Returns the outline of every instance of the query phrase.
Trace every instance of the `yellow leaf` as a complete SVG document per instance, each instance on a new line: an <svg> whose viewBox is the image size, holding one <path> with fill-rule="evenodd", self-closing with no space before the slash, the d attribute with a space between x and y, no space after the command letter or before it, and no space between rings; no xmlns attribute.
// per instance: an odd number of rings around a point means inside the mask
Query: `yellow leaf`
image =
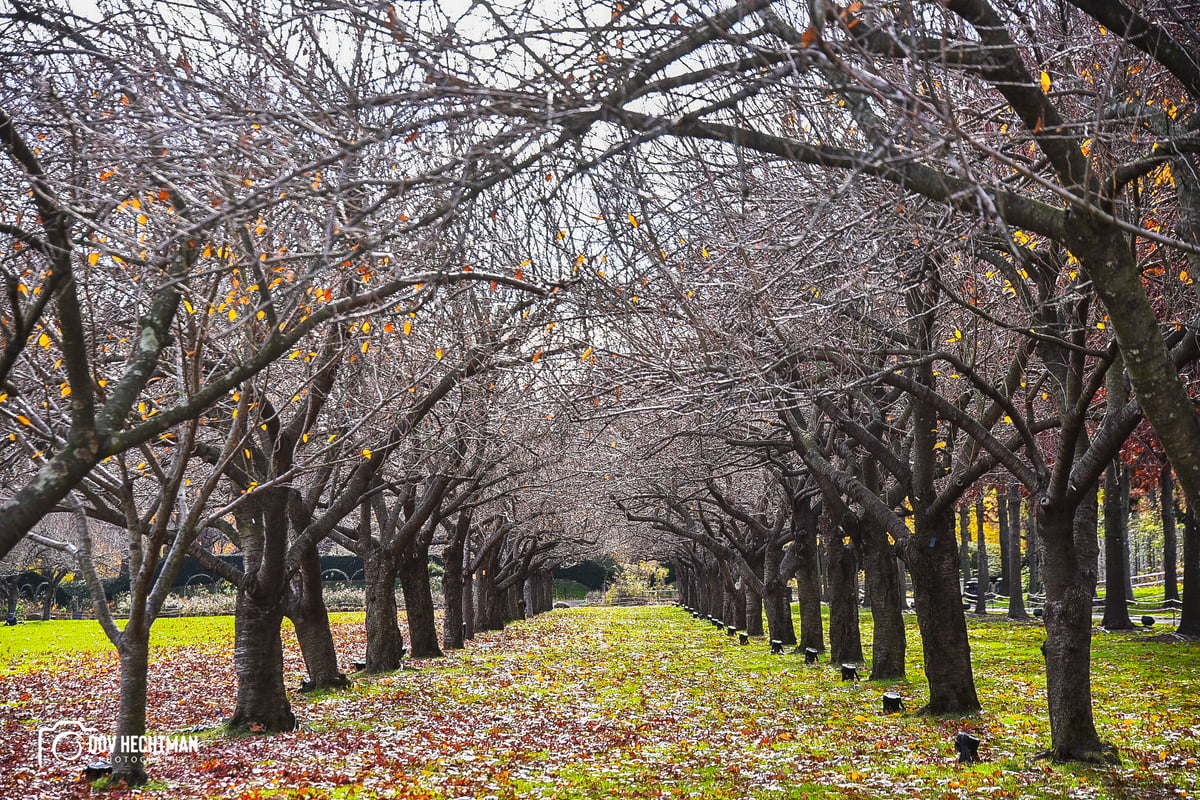
<svg viewBox="0 0 1200 800"><path fill-rule="evenodd" d="M1051 78L1046 71L1042 71L1040 77L1042 92L1049 92L1051 88Z"/></svg>
<svg viewBox="0 0 1200 800"><path fill-rule="evenodd" d="M289 360L293 360L297 359L300 355L300 351L296 350L289 356Z"/></svg>
<svg viewBox="0 0 1200 800"><path fill-rule="evenodd" d="M580 358L581 361L586 359L593 353L593 348L589 347L583 352Z"/></svg>
<svg viewBox="0 0 1200 800"><path fill-rule="evenodd" d="M49 348L51 343L50 337L46 333L42 333L38 340L39 345L43 348Z"/></svg>
<svg viewBox="0 0 1200 800"><path fill-rule="evenodd" d="M411 320L405 320L403 329L405 335L409 335L412 330L412 324Z"/></svg>
<svg viewBox="0 0 1200 800"><path fill-rule="evenodd" d="M22 415L17 415L17 420L22 424L28 426L32 424L30 420L26 417Z"/></svg>
<svg viewBox="0 0 1200 800"><path fill-rule="evenodd" d="M89 265L94 266L98 263L100 254L93 252L88 255L87 260Z"/></svg>
<svg viewBox="0 0 1200 800"><path fill-rule="evenodd" d="M370 459L372 455L372 451L368 448L364 448L361 452L366 459Z"/></svg>
<svg viewBox="0 0 1200 800"><path fill-rule="evenodd" d="M639 223L636 217L632 214L628 214L627 218L630 223L635 229L639 227Z"/></svg>
<svg viewBox="0 0 1200 800"><path fill-rule="evenodd" d="M230 308L227 315L230 321L235 321L237 317L237 312L232 308Z"/></svg>
<svg viewBox="0 0 1200 800"><path fill-rule="evenodd" d="M439 359L439 360L443 358L443 349L439 348L435 350L435 358Z"/></svg>
<svg viewBox="0 0 1200 800"><path fill-rule="evenodd" d="M364 340L361 346L361 351L364 355L369 351L369 341Z"/></svg>
<svg viewBox="0 0 1200 800"><path fill-rule="evenodd" d="M147 407L145 402L139 402L137 409L139 413L144 416L147 412Z"/></svg>
<svg viewBox="0 0 1200 800"><path fill-rule="evenodd" d="M63 398L67 397L71 394L72 390L69 385L64 383L61 388L61 392L60 393Z"/></svg>
<svg viewBox="0 0 1200 800"><path fill-rule="evenodd" d="M945 343L951 343L959 341L962 339L962 333L960 329L955 329L951 338L947 339Z"/></svg>
<svg viewBox="0 0 1200 800"><path fill-rule="evenodd" d="M539 351L533 355L531 359L531 363L536 363L542 355L542 351Z"/></svg>
<svg viewBox="0 0 1200 800"><path fill-rule="evenodd" d="M933 445L933 449L941 449L946 447L947 443L944 441L939 441Z"/></svg>

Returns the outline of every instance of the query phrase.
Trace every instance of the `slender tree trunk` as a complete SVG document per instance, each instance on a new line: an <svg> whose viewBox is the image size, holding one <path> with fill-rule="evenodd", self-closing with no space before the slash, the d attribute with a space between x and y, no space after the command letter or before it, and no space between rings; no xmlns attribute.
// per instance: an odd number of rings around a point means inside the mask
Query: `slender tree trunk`
<svg viewBox="0 0 1200 800"><path fill-rule="evenodd" d="M971 577L970 545L971 539L969 507L965 504L958 509L958 529L960 544L961 588L965 593Z"/></svg>
<svg viewBox="0 0 1200 800"><path fill-rule="evenodd" d="M291 583L286 613L293 623L309 675L309 681L305 688L312 691L345 687L349 684L345 675L338 670L337 654L330 627L328 613L323 598L319 556L315 545L308 548L302 556L300 566Z"/></svg>
<svg viewBox="0 0 1200 800"><path fill-rule="evenodd" d="M1075 512L1042 505L1038 515L1038 530L1046 595L1044 618L1047 638L1043 648L1046 663L1048 704L1051 729L1051 755L1058 760L1104 762L1115 758L1115 749L1101 742L1093 719L1090 667L1090 650L1092 630L1092 599L1096 583L1095 496L1094 489L1090 502L1092 510L1087 509L1088 501Z"/></svg>
<svg viewBox="0 0 1200 800"><path fill-rule="evenodd" d="M801 627L799 646L806 649L813 649L825 653L824 628L821 603L821 584L819 576L817 560L817 548L814 537L810 534L796 540L792 546L798 548L797 573L798 603ZM763 603L769 603L765 597ZM788 616L790 628L790 610Z"/></svg>
<svg viewBox="0 0 1200 800"><path fill-rule="evenodd" d="M1001 575L997 590L997 594L1012 595L1012 582L1010 578L1011 559L1010 554L1010 540L1008 502L1007 496L998 485L996 489L998 525L999 556L1001 569Z"/></svg>
<svg viewBox="0 0 1200 800"><path fill-rule="evenodd" d="M145 758L136 745L146 732L146 721L148 682L148 650L149 628L132 620L127 625L119 646L120 674L120 691L119 708L116 729L116 743L110 755L113 769L110 783L114 785L123 782L131 787L140 786L146 782Z"/></svg>
<svg viewBox="0 0 1200 800"><path fill-rule="evenodd" d="M446 650L461 649L464 645L463 582L463 561L464 549L463 542L452 539L443 550L443 559L445 563L445 570L443 576L444 619L443 630L443 645Z"/></svg>
<svg viewBox="0 0 1200 800"><path fill-rule="evenodd" d="M1101 626L1110 630L1129 630L1134 628L1128 612L1128 563L1127 559L1128 505L1122 498L1128 494L1128 483L1122 480L1122 466L1118 457L1114 457L1105 474L1104 512L1105 530L1105 560L1106 586L1104 612Z"/></svg>
<svg viewBox="0 0 1200 800"><path fill-rule="evenodd" d="M1183 515L1184 529L1183 556L1183 593L1180 623L1177 632L1182 635L1200 637L1200 525L1195 514L1190 509Z"/></svg>
<svg viewBox="0 0 1200 800"><path fill-rule="evenodd" d="M474 638L477 629L476 622L476 604L474 594L474 575L464 570L463 574L462 597L463 633L464 641Z"/></svg>
<svg viewBox="0 0 1200 800"><path fill-rule="evenodd" d="M981 708L974 684L970 649L959 581L960 565L953 533L954 522L952 514L947 513L943 518L931 519L920 513L916 517L916 536L901 552L909 571L922 646L925 675L929 686L929 700L921 712L936 715L961 715L977 712Z"/></svg>
<svg viewBox="0 0 1200 800"><path fill-rule="evenodd" d="M254 732L276 732L293 730L296 722L284 687L281 630L285 602L282 593L258 592L258 583L251 578L239 588L235 612L234 665L238 683L235 711L227 726L231 731Z"/></svg>
<svg viewBox="0 0 1200 800"><path fill-rule="evenodd" d="M977 561L976 614L987 615L987 596L990 590L990 570L985 533L985 509L982 495L975 503L977 543Z"/></svg>
<svg viewBox="0 0 1200 800"><path fill-rule="evenodd" d="M364 567L367 647L365 672L390 672L400 668L404 652L403 638L399 627L395 588L397 569L395 558L387 548L378 546L362 552Z"/></svg>
<svg viewBox="0 0 1200 800"><path fill-rule="evenodd" d="M443 656L438 640L429 569L428 554L426 548L418 547L401 554L399 561L399 575L405 601L404 605L408 623L410 654L412 658L435 658Z"/></svg>
<svg viewBox="0 0 1200 800"><path fill-rule="evenodd" d="M830 601L830 620L829 624L830 658L834 663L863 661L858 613L857 576L857 562L853 548L844 543L842 531L838 525L824 517L822 521L821 535L825 545L828 594Z"/></svg>
<svg viewBox="0 0 1200 800"><path fill-rule="evenodd" d="M1021 526L1021 497L1019 487L1015 484L1009 487L1008 509L1009 547L1010 569L1008 618L1016 620L1028 619L1024 601L1024 584L1022 579Z"/></svg>
<svg viewBox="0 0 1200 800"><path fill-rule="evenodd" d="M1174 478L1170 465L1166 463L1161 470L1159 492L1161 516L1163 527L1163 550L1164 600L1180 600L1177 577L1177 539L1174 490Z"/></svg>
<svg viewBox="0 0 1200 800"><path fill-rule="evenodd" d="M1038 517L1031 501L1029 514L1025 521L1027 526L1026 543L1029 565L1029 581L1028 585L1030 594L1041 594L1043 590L1043 583L1041 575L1041 549L1038 543L1039 539L1038 532Z"/></svg>
<svg viewBox="0 0 1200 800"><path fill-rule="evenodd" d="M893 549L882 541L884 535L882 531L872 531L863 538L865 571L867 590L872 599L871 608L873 623L871 680L885 680L902 679L905 675L905 660L906 638L903 618L900 605L901 592L900 585L901 571L897 569Z"/></svg>

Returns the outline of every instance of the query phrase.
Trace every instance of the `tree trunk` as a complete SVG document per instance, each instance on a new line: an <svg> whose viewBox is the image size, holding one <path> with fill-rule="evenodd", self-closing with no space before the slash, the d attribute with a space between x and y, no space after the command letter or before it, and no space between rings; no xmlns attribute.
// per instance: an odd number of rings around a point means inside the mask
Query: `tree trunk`
<svg viewBox="0 0 1200 800"><path fill-rule="evenodd" d="M302 554L300 567L291 582L286 614L293 624L309 676L304 690L315 691L349 686L346 676L338 670L337 654L329 624L328 612L323 600L323 588L321 580L319 555L314 544Z"/></svg>
<svg viewBox="0 0 1200 800"><path fill-rule="evenodd" d="M1001 569L1000 579L997 585L996 593L1007 596L1012 594L1012 582L1010 578L1011 559L1010 554L1010 541L1008 499L1006 494L997 485L996 490L998 526L999 557Z"/></svg>
<svg viewBox="0 0 1200 800"><path fill-rule="evenodd" d="M276 732L294 730L296 721L291 709L284 684L281 627L284 614L284 598L281 593L259 593L256 580L251 579L239 589L236 603L234 663L238 684L235 711L227 727L233 732Z"/></svg>
<svg viewBox="0 0 1200 800"><path fill-rule="evenodd" d="M720 619L723 626L733 625L736 629L737 609L739 603L738 593L733 589L729 583L723 580L722 583L722 605Z"/></svg>
<svg viewBox="0 0 1200 800"><path fill-rule="evenodd" d="M367 646L365 672L390 672L400 668L404 652L403 638L398 623L398 613L395 590L397 564L391 553L384 547L374 547L362 553L364 568Z"/></svg>
<svg viewBox="0 0 1200 800"><path fill-rule="evenodd" d="M443 645L446 650L461 649L464 645L463 582L463 561L464 549L463 542L453 540L444 547L443 556L445 567L443 578L443 602L444 608Z"/></svg>
<svg viewBox="0 0 1200 800"><path fill-rule="evenodd" d="M985 533L985 510L982 496L975 503L977 544L976 605L975 612L981 615L987 615L987 596L990 590L990 570Z"/></svg>
<svg viewBox="0 0 1200 800"><path fill-rule="evenodd" d="M1100 741L1093 719L1090 667L1090 649L1092 630L1092 600L1096 582L1095 497L1092 493L1090 514L1087 501L1075 513L1042 505L1038 515L1038 530L1046 595L1044 618L1047 638L1043 647L1047 676L1047 692L1051 732L1051 755L1058 760L1102 762L1115 758L1115 749Z"/></svg>
<svg viewBox="0 0 1200 800"><path fill-rule="evenodd" d="M475 590L477 605L477 625L484 630L503 630L503 611L502 604L503 600L496 586L495 575L496 558L493 553L482 565L476 576L477 583Z"/></svg>
<svg viewBox="0 0 1200 800"><path fill-rule="evenodd" d="M1018 620L1028 619L1024 601L1024 584L1022 579L1021 524L1021 498L1019 486L1015 485L1010 486L1008 502L1009 554L1010 561L1009 576L1009 597L1008 618Z"/></svg>
<svg viewBox="0 0 1200 800"><path fill-rule="evenodd" d="M959 581L959 558L953 533L954 519L948 512L944 517L931 519L922 514L916 516L917 535L901 552L909 571L922 646L925 673L929 687L929 699L921 713L936 715L962 715L977 712L981 708L974 684L970 649Z"/></svg>
<svg viewBox="0 0 1200 800"><path fill-rule="evenodd" d="M439 646L432 594L427 549L418 547L401 555L399 562L399 575L405 602L405 609L409 630L409 646L411 658L435 658L444 656Z"/></svg>
<svg viewBox="0 0 1200 800"><path fill-rule="evenodd" d="M476 604L474 594L474 575L464 570L463 577L462 597L463 633L464 642L473 638L476 632Z"/></svg>
<svg viewBox="0 0 1200 800"><path fill-rule="evenodd" d="M830 599L830 658L834 663L863 661L858 611L857 574L857 560L853 549L844 541L842 529L834 521L823 518L820 532L825 546L828 595Z"/></svg>
<svg viewBox="0 0 1200 800"><path fill-rule="evenodd" d="M763 597L748 586L745 592L745 631L750 636L755 637L764 636L763 615Z"/></svg>
<svg viewBox="0 0 1200 800"><path fill-rule="evenodd" d="M799 548L797 562L797 572L798 602L801 626L799 646L806 649L814 649L820 652L825 652L824 631L821 602L821 583L819 577L817 561L817 547L812 535L797 540L792 546ZM788 616L790 628L790 610Z"/></svg>
<svg viewBox="0 0 1200 800"><path fill-rule="evenodd" d="M1197 520L1196 514L1189 510L1183 515L1184 527L1183 560L1183 589L1182 608L1178 633L1182 635L1200 637L1200 524Z"/></svg>
<svg viewBox="0 0 1200 800"><path fill-rule="evenodd" d="M1114 457L1106 470L1104 499L1106 588L1104 610L1101 626L1110 630L1130 630L1134 627L1128 612L1128 602L1131 596L1127 593L1129 577L1127 570L1128 503L1127 499L1129 486L1127 481L1122 481L1122 466L1118 457Z"/></svg>
<svg viewBox="0 0 1200 800"><path fill-rule="evenodd" d="M1029 579L1028 588L1030 594L1043 594L1043 583L1041 575L1041 550L1038 544L1038 517L1031 501L1029 515L1026 519L1027 532L1026 537L1026 544L1029 563Z"/></svg>
<svg viewBox="0 0 1200 800"><path fill-rule="evenodd" d="M1169 463L1162 468L1160 476L1159 498L1163 528L1163 550L1164 600L1179 600L1177 576L1177 539L1174 490L1174 478Z"/></svg>
<svg viewBox="0 0 1200 800"><path fill-rule="evenodd" d="M965 592L971 576L970 543L971 539L970 524L970 514L969 507L965 504L958 509L958 528L960 543L961 589Z"/></svg>
<svg viewBox="0 0 1200 800"><path fill-rule="evenodd" d="M123 782L131 787L140 786L146 782L145 758L138 747L141 738L146 732L146 720L148 677L148 629L132 620L127 625L119 646L120 672L120 696L116 732L116 742L110 755L113 770L109 785L115 785Z"/></svg>
<svg viewBox="0 0 1200 800"><path fill-rule="evenodd" d="M905 659L906 637L900 602L901 596L901 571L897 569L893 548L882 541L884 535L882 531L872 531L863 539L867 592L871 598L871 611L873 623L871 680L886 680L903 679L905 675Z"/></svg>

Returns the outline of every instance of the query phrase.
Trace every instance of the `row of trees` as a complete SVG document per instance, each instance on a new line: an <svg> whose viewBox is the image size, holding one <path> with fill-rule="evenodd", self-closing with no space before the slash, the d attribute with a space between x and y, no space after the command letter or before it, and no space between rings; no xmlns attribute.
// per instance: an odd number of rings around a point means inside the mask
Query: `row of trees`
<svg viewBox="0 0 1200 800"><path fill-rule="evenodd" d="M1094 0L957 0L936 4L582 2L551 13L537 3L475 3L453 16L440 5L295 7L102 3L103 22L9 0L0 113L4 295L0 309L0 453L10 489L0 502L0 555L27 537L59 542L89 571L89 517L118 524L127 532L134 614L124 632L104 623L123 659L122 736L144 721L146 636L179 564L201 530L219 526L244 554L244 571L210 566L238 585L236 727L278 730L294 722L280 676L279 627L285 614L295 622L314 684L339 683L314 567L317 544L333 538L368 564L370 669L394 668L400 651L392 585L401 578L415 653L433 655L462 629L514 613L514 589L571 541L616 526L676 560L688 597L720 597L722 616L765 613L774 638L792 639L784 586L824 552L835 658L857 655L853 585L861 552L876 620L873 676L895 676L903 664L898 558L914 595L932 713L968 713L978 708L962 604L956 512L983 485L1005 485L1027 500L1045 598L1048 706L1056 758L1094 760L1111 756L1092 722L1089 674L1100 477L1141 455L1169 457L1184 517L1184 631L1200 619L1194 505L1200 497L1200 427L1193 410L1200 181L1195 129L1200 33L1171 3ZM427 554L440 547L448 562L447 632L439 646L428 603ZM801 644L820 640L817 585L801 577ZM71 511L79 527L73 543L30 532L53 510ZM140 780L136 754L118 754L117 776Z"/></svg>

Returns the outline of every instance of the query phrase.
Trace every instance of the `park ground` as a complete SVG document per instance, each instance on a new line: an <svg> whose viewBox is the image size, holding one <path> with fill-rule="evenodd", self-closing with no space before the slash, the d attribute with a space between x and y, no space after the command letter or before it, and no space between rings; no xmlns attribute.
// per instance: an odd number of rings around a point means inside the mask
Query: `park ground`
<svg viewBox="0 0 1200 800"><path fill-rule="evenodd" d="M910 711L920 706L924 692L919 646L910 645L908 683L842 683L833 664L805 665L801 656L772 656L762 639L744 647L674 607L563 609L475 639L466 650L435 661L415 662L400 672L357 680L347 692L292 696L301 728L287 735L235 738L203 732L197 753L164 755L150 762L151 785L131 795L152 798L630 798L1125 798L1150 799L1200 796L1200 646L1147 633L1096 634L1094 674L1098 726L1122 751L1120 767L1057 765L1035 757L1049 743L1038 649L1043 633L1038 624L1011 624L998 617L970 620L974 659L984 713L964 720L881 714L880 694L899 690ZM37 766L37 728L66 718L107 729L116 705L116 660L94 621L56 621L0 630L0 797L25 800L86 796L93 791L74 764ZM164 619L157 624L148 721L153 733L170 734L219 721L233 706L230 617ZM332 627L345 663L362 657L362 614L338 614ZM956 764L953 737L964 729L982 739L979 764ZM293 637L287 636L288 686L298 689L304 669Z"/></svg>

